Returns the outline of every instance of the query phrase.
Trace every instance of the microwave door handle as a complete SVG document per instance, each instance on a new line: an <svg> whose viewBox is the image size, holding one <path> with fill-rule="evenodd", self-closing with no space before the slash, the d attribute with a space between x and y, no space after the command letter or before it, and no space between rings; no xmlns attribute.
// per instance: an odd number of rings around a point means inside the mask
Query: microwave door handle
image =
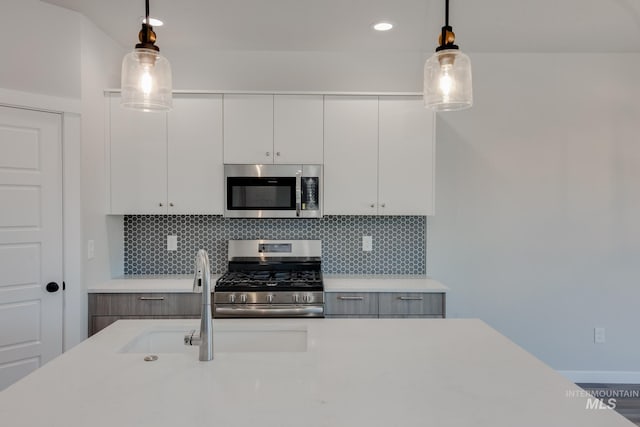
<svg viewBox="0 0 640 427"><path fill-rule="evenodd" d="M296 216L300 218L301 210L301 201L302 197L301 192L301 178L302 172L303 171L299 170L296 173L296 195L295 193L296 201Z"/></svg>

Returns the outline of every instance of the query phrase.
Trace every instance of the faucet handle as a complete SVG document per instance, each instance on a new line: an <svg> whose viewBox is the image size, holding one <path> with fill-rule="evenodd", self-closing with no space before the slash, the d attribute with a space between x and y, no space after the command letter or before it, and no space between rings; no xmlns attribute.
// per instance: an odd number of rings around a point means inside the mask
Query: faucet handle
<svg viewBox="0 0 640 427"><path fill-rule="evenodd" d="M198 263L196 259L195 268L195 270L193 286L193 292L198 293L202 293L202 289L203 271L198 267Z"/></svg>

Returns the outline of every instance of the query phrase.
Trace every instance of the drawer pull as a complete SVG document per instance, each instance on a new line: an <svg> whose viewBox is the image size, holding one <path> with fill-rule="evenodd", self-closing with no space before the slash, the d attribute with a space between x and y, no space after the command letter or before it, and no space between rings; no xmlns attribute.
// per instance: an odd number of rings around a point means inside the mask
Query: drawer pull
<svg viewBox="0 0 640 427"><path fill-rule="evenodd" d="M397 298L402 301L422 301L423 299L423 297L409 297L401 296Z"/></svg>
<svg viewBox="0 0 640 427"><path fill-rule="evenodd" d="M364 297L360 296L339 296L338 299L341 300L349 300L360 301L364 300Z"/></svg>
<svg viewBox="0 0 640 427"><path fill-rule="evenodd" d="M164 297L139 297L139 300L144 301L162 301L166 298Z"/></svg>

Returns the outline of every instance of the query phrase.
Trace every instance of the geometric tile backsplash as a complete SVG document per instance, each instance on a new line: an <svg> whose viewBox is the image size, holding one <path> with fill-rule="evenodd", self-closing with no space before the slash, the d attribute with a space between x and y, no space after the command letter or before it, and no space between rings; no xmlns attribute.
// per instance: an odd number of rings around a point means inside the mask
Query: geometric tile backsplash
<svg viewBox="0 0 640 427"><path fill-rule="evenodd" d="M322 269L324 273L345 274L426 274L426 216L325 216L319 219L278 219L226 218L216 215L126 215L124 219L124 271L125 275L148 274L189 274L193 272L195 255L200 248L207 249L210 258L212 272L225 273L227 266L227 241L246 239L322 239ZM365 234L373 237L373 252L362 252L362 238ZM178 235L178 250L168 252L166 248L168 235Z"/></svg>

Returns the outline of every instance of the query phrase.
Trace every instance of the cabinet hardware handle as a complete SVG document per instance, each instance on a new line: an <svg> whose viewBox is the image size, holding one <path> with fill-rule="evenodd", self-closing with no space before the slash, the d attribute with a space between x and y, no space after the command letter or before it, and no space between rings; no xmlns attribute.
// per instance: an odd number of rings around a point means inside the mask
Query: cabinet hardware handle
<svg viewBox="0 0 640 427"><path fill-rule="evenodd" d="M370 207L373 208L375 207L375 204L370 204Z"/></svg>
<svg viewBox="0 0 640 427"><path fill-rule="evenodd" d="M161 207L164 205L161 203L159 203L158 206Z"/></svg>
<svg viewBox="0 0 640 427"><path fill-rule="evenodd" d="M269 157L270 156L270 152L266 152L266 156Z"/></svg>
<svg viewBox="0 0 640 427"><path fill-rule="evenodd" d="M276 156L280 156L281 155L280 152L276 152Z"/></svg>
<svg viewBox="0 0 640 427"><path fill-rule="evenodd" d="M144 301L162 301L166 298L164 297L139 297L139 300Z"/></svg>
<svg viewBox="0 0 640 427"><path fill-rule="evenodd" d="M174 205L171 201L169 204L170 207L174 207Z"/></svg>
<svg viewBox="0 0 640 427"><path fill-rule="evenodd" d="M409 297L401 296L397 299L404 301L422 301L423 299L423 297Z"/></svg>
<svg viewBox="0 0 640 427"><path fill-rule="evenodd" d="M385 208L386 206L385 202L384 204L383 202L381 205L382 208Z"/></svg>
<svg viewBox="0 0 640 427"><path fill-rule="evenodd" d="M364 297L360 296L339 296L338 299L341 300L355 300L360 301L364 300Z"/></svg>

